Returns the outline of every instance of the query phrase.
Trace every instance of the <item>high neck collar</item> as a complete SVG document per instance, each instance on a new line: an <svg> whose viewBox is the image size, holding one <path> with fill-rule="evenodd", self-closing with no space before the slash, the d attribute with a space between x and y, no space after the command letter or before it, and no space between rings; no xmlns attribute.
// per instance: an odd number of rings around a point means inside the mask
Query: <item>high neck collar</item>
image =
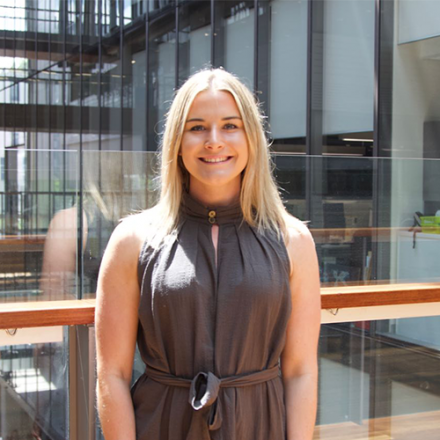
<svg viewBox="0 0 440 440"><path fill-rule="evenodd" d="M242 221L243 217L240 202L235 202L226 206L218 206L212 205L206 206L192 197L192 196L184 190L182 194L181 212L183 216L209 225L214 224L218 224L218 225L238 222Z"/></svg>

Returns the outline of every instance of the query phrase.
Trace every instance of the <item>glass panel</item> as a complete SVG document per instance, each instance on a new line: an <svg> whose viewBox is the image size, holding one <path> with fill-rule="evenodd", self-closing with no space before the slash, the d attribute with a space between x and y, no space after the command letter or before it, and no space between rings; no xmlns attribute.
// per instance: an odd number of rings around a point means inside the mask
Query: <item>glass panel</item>
<svg viewBox="0 0 440 440"><path fill-rule="evenodd" d="M146 66L147 62L147 56L145 48L145 31L144 24L141 25L137 33L124 35L123 62L123 140L123 151L142 151L146 150L146 123L147 117L146 104L147 72Z"/></svg>
<svg viewBox="0 0 440 440"><path fill-rule="evenodd" d="M84 217L84 232L83 236L88 238L84 241L83 258L83 285L85 298L94 297L96 293L96 286L99 268L106 245L113 230L121 218L140 209L145 209L152 206L157 195L154 190L154 169L156 169L156 156L151 153L131 152L107 152L103 153L88 151L83 155L84 165L84 197L83 201Z"/></svg>
<svg viewBox="0 0 440 440"><path fill-rule="evenodd" d="M68 327L47 327L45 328L28 328L9 331L13 336L1 331L0 338L0 436L3 439L64 439L69 438L68 427L68 385L69 381L68 366Z"/></svg>
<svg viewBox="0 0 440 440"><path fill-rule="evenodd" d="M191 74L204 67L209 67L211 60L211 17L211 3L207 0L180 6L179 9L179 80L182 84Z"/></svg>
<svg viewBox="0 0 440 440"><path fill-rule="evenodd" d="M254 85L254 27L255 19L254 2L248 1L228 1L215 1L215 17L214 52L214 62L215 66L222 66L227 70L235 74L253 91Z"/></svg>
<svg viewBox="0 0 440 440"><path fill-rule="evenodd" d="M279 183L288 211L300 219L308 222L317 246L323 286L381 283L432 282L440 280L437 263L440 257L440 217L422 215L418 212L433 188L437 188L440 169L440 159L386 159L329 157L308 157L276 154L274 158L276 179ZM12 236L20 241L16 247L9 248L6 240L1 255L5 262L3 280L6 300L28 295L27 289L33 289L38 298L59 298L76 294L74 278L76 261L73 255L69 268L64 266L62 282L68 283L64 293L60 285L42 286L39 282L47 281L42 265L47 256L50 262L59 246L52 247L47 239L57 235L62 241L70 233L70 239L76 244L76 229L71 226L77 219L76 200L78 180L77 154L62 150L42 151L6 150L0 158L5 165L1 183L1 230L4 237ZM152 153L83 151L84 227L91 222L88 241L84 241L84 280L87 285L87 296L95 293L97 272L105 245L118 219L135 210L150 207L156 198L155 171L156 155ZM387 195L373 193L372 186L376 178L382 187L389 185L393 196L390 206L386 205ZM39 245L31 252L23 251L21 239L39 235ZM409 193L402 183L409 175L417 181L415 188ZM64 222L60 230L52 228L61 216L65 222L71 221L70 228ZM379 228L374 226L373 221L384 209L387 215L379 216ZM311 180L320 182L309 197ZM48 250L43 259L43 244Z"/></svg>
<svg viewBox="0 0 440 440"><path fill-rule="evenodd" d="M317 45L315 49L317 57L322 56L322 110L323 153L351 155L371 156L373 144L374 56L374 16L375 6L373 0L356 1L332 0L323 2L323 42L322 49Z"/></svg>
<svg viewBox="0 0 440 440"><path fill-rule="evenodd" d="M320 261L321 279L324 286L389 282L428 282L440 280L438 265L440 254L440 216L424 216L418 212L436 193L440 172L440 159L383 159L339 157L304 157L288 155L274 155L276 165L275 174L281 188L287 209L301 220L307 220L315 240ZM413 186L410 192L404 182L411 176ZM376 178L381 192L373 193L373 183ZM393 197L389 203L389 192ZM374 221L380 222L376 228Z"/></svg>
<svg viewBox="0 0 440 440"><path fill-rule="evenodd" d="M176 44L175 13L171 12L160 19L152 21L149 25L149 41L148 102L148 120L147 131L148 135L147 150L156 150L158 145L159 138L158 134L162 133L163 129L165 113L168 111L176 84Z"/></svg>
<svg viewBox="0 0 440 440"><path fill-rule="evenodd" d="M122 121L121 114L121 105L122 85L121 76L122 74L120 46L120 39L108 36L102 39L102 53L100 70L101 82L100 111L100 148L104 150L121 150L121 125ZM110 5L113 9L114 5L112 1Z"/></svg>
<svg viewBox="0 0 440 440"><path fill-rule="evenodd" d="M270 136L273 141L272 146L273 151L280 151L300 153L305 153L307 86L307 2L278 0L268 1L260 1L258 21L259 25L258 39L259 43L258 66L258 98L262 102L265 113L269 118L269 130Z"/></svg>
<svg viewBox="0 0 440 440"><path fill-rule="evenodd" d="M384 5L382 9L383 25L381 45L383 49L384 66L381 71L381 79L382 89L380 105L380 117L385 123L381 125L379 135L385 142L388 154L392 157L391 178L388 184L391 223L403 222L407 225L415 221L413 217L425 218L425 222L440 215L439 169L437 164L440 157L440 90L438 81L440 45L439 28L437 17L438 3L426 1L416 2L402 1L398 9L393 3ZM417 235L414 245L409 236L404 240L399 234L401 253L407 251L408 255L417 256L413 266L407 262L399 276L423 279L430 275L436 263L428 259L432 254L432 240L424 241L423 234ZM400 157L418 158L412 162L407 160L402 167ZM385 32L385 27L395 31Z"/></svg>
<svg viewBox="0 0 440 440"><path fill-rule="evenodd" d="M124 0L124 26L130 25L133 21L138 20L142 20L144 15L147 11L147 5L151 0Z"/></svg>
<svg viewBox="0 0 440 440"><path fill-rule="evenodd" d="M416 2L409 0L400 0L399 3L398 17L399 25L398 30L399 34L398 41L399 44L418 41L419 40L440 36L440 26L439 21L435 18L440 15L440 3L427 0L420 0Z"/></svg>
<svg viewBox="0 0 440 440"><path fill-rule="evenodd" d="M432 2L423 1L414 6L405 1L399 14L395 12L394 27L402 27L400 35L402 42L411 41L405 44L395 41L393 45L392 68L393 72L392 85L392 99L391 103L392 121L391 151L393 157L440 158L440 100L440 89L437 81L439 70L440 39L433 26L436 20L423 21L423 27L421 19L430 15L439 6ZM437 185L432 185L435 178L435 170L425 167L421 163L415 175L410 178L401 179L400 184L411 194L422 189L417 187L416 180L421 184L420 176L424 175L426 184L423 188L423 204L421 198L412 210L421 212L428 216L433 215L440 209L440 192ZM406 204L404 200L399 200L403 210ZM393 18L391 9L388 19ZM429 31L429 38L424 34ZM392 183L397 186L397 180ZM408 33L407 38L402 34Z"/></svg>
<svg viewBox="0 0 440 440"><path fill-rule="evenodd" d="M54 151L49 156L49 151L29 150L0 150L1 161L5 166L1 173L0 189L0 302L59 299L71 299L76 297L76 226L75 207L79 177L77 156L76 152ZM54 168L60 166L62 173ZM52 188L48 184L49 178L52 182Z"/></svg>
<svg viewBox="0 0 440 440"><path fill-rule="evenodd" d="M367 439L391 439L402 440L408 438L435 439L440 428L440 392L438 371L440 367L439 348L438 342L427 342L429 332L435 330L437 335L440 328L440 317L358 322L322 325L319 350L320 384L318 417L314 440Z"/></svg>
<svg viewBox="0 0 440 440"><path fill-rule="evenodd" d="M103 36L109 36L116 31L120 24L120 12L121 0L99 0L102 14L102 26L103 24L102 33Z"/></svg>

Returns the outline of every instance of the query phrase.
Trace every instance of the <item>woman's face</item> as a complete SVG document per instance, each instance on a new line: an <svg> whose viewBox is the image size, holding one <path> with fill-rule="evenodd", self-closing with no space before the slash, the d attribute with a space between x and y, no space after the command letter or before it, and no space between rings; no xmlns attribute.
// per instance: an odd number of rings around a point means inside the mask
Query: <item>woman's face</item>
<svg viewBox="0 0 440 440"><path fill-rule="evenodd" d="M239 194L241 182L241 174L248 162L249 147L241 115L234 98L229 92L209 89L198 94L190 107L184 130L180 151L183 162L190 175L190 194L221 193L225 198L233 197Z"/></svg>

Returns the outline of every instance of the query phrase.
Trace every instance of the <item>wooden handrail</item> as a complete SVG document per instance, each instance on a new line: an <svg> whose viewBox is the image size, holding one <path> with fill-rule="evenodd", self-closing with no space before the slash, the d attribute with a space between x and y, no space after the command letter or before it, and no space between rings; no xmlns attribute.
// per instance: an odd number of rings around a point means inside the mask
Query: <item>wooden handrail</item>
<svg viewBox="0 0 440 440"><path fill-rule="evenodd" d="M75 325L94 324L95 299L85 299L83 300L65 300L6 303L0 304L0 329L7 329L64 325Z"/></svg>
<svg viewBox="0 0 440 440"><path fill-rule="evenodd" d="M0 246L15 245L38 244L44 244L46 236L43 234L28 234L26 235L6 235L0 237Z"/></svg>
<svg viewBox="0 0 440 440"><path fill-rule="evenodd" d="M383 284L357 285L338 287L323 287L321 290L321 303L322 309L352 308L376 306L395 305L440 302L440 283L403 283L401 284Z"/></svg>
<svg viewBox="0 0 440 440"><path fill-rule="evenodd" d="M322 309L337 309L409 304L440 302L440 283L408 283L404 284L385 284L356 286L324 287L321 290ZM0 329L7 329L61 325L78 325L94 323L95 299L84 299L82 300L61 300L51 301L4 303L0 305Z"/></svg>

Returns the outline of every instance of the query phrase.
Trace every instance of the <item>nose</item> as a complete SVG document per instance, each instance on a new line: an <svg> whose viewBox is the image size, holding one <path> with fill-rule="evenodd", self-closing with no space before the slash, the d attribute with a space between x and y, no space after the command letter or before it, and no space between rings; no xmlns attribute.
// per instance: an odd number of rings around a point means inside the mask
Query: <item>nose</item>
<svg viewBox="0 0 440 440"><path fill-rule="evenodd" d="M214 126L208 131L208 135L206 140L205 143L205 148L212 149L218 149L223 147L223 142L221 134L218 128Z"/></svg>

